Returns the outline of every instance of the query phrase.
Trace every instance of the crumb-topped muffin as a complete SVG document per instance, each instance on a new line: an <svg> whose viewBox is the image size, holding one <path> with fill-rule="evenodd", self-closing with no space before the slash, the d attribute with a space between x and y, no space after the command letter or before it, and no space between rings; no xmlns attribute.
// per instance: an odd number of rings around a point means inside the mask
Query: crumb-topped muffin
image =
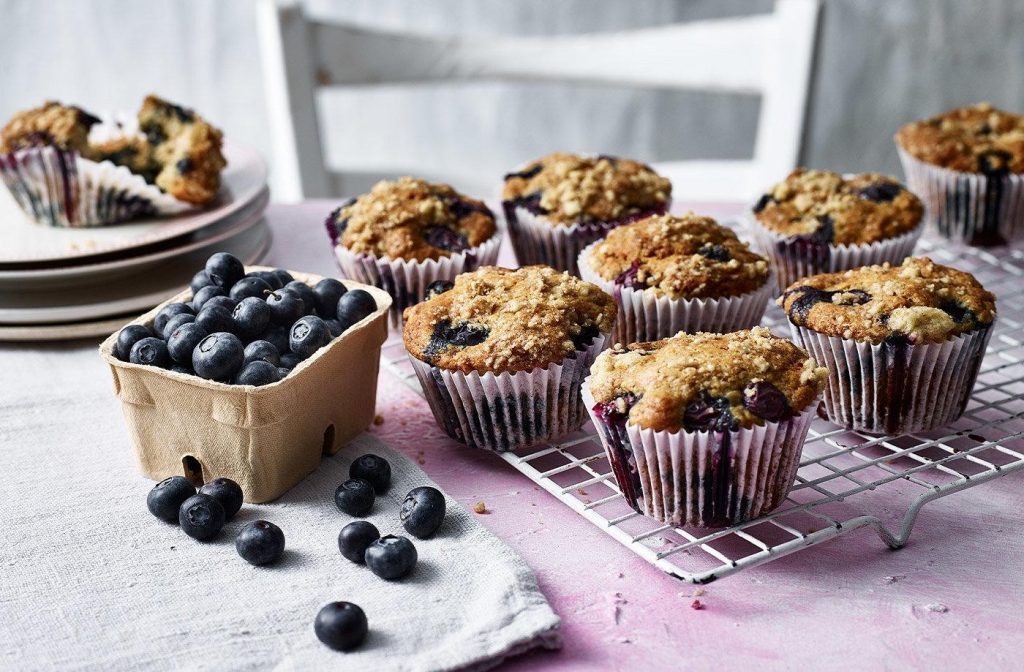
<svg viewBox="0 0 1024 672"><path fill-rule="evenodd" d="M62 149L80 151L88 145L89 128L100 122L98 118L75 106L69 106L53 101L49 101L38 107L16 113L0 131L0 154L7 154L21 149L43 145L53 145Z"/></svg>
<svg viewBox="0 0 1024 672"><path fill-rule="evenodd" d="M496 267L486 267L457 277L451 288L405 311L404 345L412 356L441 369L498 373L524 371L560 362L586 347L600 334L610 332L615 314L614 300L594 285L544 266L530 266L514 270Z"/></svg>
<svg viewBox="0 0 1024 672"><path fill-rule="evenodd" d="M445 257L482 244L494 236L496 229L494 216L484 202L461 195L448 185L431 183L410 177L402 177L398 181L379 181L368 193L347 202L330 214L327 226L339 243L354 253L382 257L420 261Z"/></svg>
<svg viewBox="0 0 1024 672"><path fill-rule="evenodd" d="M901 266L880 265L806 278L789 287L779 301L792 323L825 335L876 343L898 336L906 337L911 343L940 342L951 337L991 325L996 315L995 296L987 290L969 273L935 263L927 258L907 258Z"/></svg>
<svg viewBox="0 0 1024 672"><path fill-rule="evenodd" d="M955 171L986 174L1011 173L1024 173L1024 116L994 108L990 103L980 103L973 106L954 109L930 118L909 123L898 129L896 140L900 147L919 160Z"/></svg>

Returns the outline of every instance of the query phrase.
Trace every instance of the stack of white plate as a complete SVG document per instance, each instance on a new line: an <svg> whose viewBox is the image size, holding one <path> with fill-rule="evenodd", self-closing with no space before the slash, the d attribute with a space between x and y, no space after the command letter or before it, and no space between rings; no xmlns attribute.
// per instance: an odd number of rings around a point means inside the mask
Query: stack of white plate
<svg viewBox="0 0 1024 672"><path fill-rule="evenodd" d="M108 334L185 287L211 254L220 251L230 252L247 264L259 262L270 247L270 232L262 216L269 200L266 164L256 151L234 145L224 146L228 166L223 173L221 193L211 207L171 218L134 220L125 224L91 228L56 228L34 223L22 212L4 187L0 184L0 340L57 340Z"/></svg>

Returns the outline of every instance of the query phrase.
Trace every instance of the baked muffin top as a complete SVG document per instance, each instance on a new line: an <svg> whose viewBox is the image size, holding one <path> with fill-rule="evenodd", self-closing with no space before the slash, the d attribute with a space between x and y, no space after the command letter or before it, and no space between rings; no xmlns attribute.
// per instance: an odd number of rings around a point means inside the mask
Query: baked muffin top
<svg viewBox="0 0 1024 672"><path fill-rule="evenodd" d="M887 339L900 338L912 342L938 342L991 324L996 317L995 296L984 288L970 273L937 264L927 258L906 258L901 266L876 265L835 273L818 275L802 279L790 286L778 300L793 323L823 334L878 344Z"/></svg>
<svg viewBox="0 0 1024 672"><path fill-rule="evenodd" d="M5 154L29 147L48 145L54 145L62 149L81 151L87 146L89 130L93 125L100 122L98 118L77 107L63 105L58 102L50 101L39 107L16 113L0 131L0 154Z"/></svg>
<svg viewBox="0 0 1024 672"><path fill-rule="evenodd" d="M536 214L544 216L544 220L555 226L589 222L610 222L666 210L671 196L671 185L668 179L659 175L646 165L633 160L601 155L591 157L562 153L553 153L527 165L522 170L505 175L503 198L505 202L522 207Z"/></svg>
<svg viewBox="0 0 1024 672"><path fill-rule="evenodd" d="M624 421L656 431L724 431L784 420L803 411L820 394L827 376L827 369L822 368L803 350L788 340L774 335L766 328L757 328L725 334L679 334L660 341L616 346L600 355L592 366L589 387L596 403L594 410L606 422Z"/></svg>
<svg viewBox="0 0 1024 672"><path fill-rule="evenodd" d="M798 168L764 194L753 208L753 213L758 222L770 230L785 236L808 236L819 242L840 245L866 244L895 237L913 230L921 221L924 209L921 201L894 178L876 173L865 173L846 178L835 172Z"/></svg>
<svg viewBox="0 0 1024 672"><path fill-rule="evenodd" d="M484 202L461 195L448 185L431 183L410 177L403 177L396 181L380 181L366 194L348 201L331 213L326 224L333 239L353 252L381 257L421 261L446 257L484 243L496 233L495 218Z"/></svg>
<svg viewBox="0 0 1024 672"><path fill-rule="evenodd" d="M596 286L546 266L536 265L514 270L489 266L457 276L453 287L405 310L404 342L408 351L417 358L443 369L499 373L533 369L561 361L587 346L600 334L610 332L616 311L614 300Z"/></svg>
<svg viewBox="0 0 1024 672"><path fill-rule="evenodd" d="M742 295L763 286L769 277L768 260L750 250L731 229L721 226L712 218L697 215L691 212L681 216L657 215L613 229L604 240L595 244L587 261L597 275L620 286L641 290L650 289L659 295L677 299L707 298Z"/></svg>
<svg viewBox="0 0 1024 672"><path fill-rule="evenodd" d="M954 109L933 117L903 125L896 134L896 142L906 151L919 160L956 171L989 174L1024 173L1024 116L996 109L988 103L981 103L974 106Z"/></svg>

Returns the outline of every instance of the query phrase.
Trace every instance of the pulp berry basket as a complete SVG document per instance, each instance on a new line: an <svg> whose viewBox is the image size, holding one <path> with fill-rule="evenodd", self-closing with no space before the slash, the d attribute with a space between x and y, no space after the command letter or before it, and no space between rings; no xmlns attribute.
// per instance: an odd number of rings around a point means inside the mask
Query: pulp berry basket
<svg viewBox="0 0 1024 672"><path fill-rule="evenodd" d="M155 480L182 474L197 483L225 476L239 482L247 502L259 503L276 499L314 470L324 455L331 455L362 432L373 421L380 350L387 335L387 317L392 298L381 289L346 281L348 289L364 289L374 297L378 309L301 363L281 381L262 387L229 385L163 369L124 362L112 355L117 333L104 340L99 352L110 368L143 474ZM166 303L187 301L192 293L185 290L132 322L151 327L156 314ZM321 277L292 271L294 278L314 285ZM247 271L268 269L249 267Z"/></svg>

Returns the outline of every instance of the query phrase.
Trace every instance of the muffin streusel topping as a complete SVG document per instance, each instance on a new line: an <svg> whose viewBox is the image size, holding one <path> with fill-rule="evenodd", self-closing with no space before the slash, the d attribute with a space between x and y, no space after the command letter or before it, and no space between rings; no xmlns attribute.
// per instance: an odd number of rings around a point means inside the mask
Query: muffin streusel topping
<svg viewBox="0 0 1024 672"><path fill-rule="evenodd" d="M896 135L896 141L903 149L919 160L956 171L989 174L1024 173L1024 116L995 108L988 103L981 103L974 106L954 109L928 119L912 122L900 128Z"/></svg>

